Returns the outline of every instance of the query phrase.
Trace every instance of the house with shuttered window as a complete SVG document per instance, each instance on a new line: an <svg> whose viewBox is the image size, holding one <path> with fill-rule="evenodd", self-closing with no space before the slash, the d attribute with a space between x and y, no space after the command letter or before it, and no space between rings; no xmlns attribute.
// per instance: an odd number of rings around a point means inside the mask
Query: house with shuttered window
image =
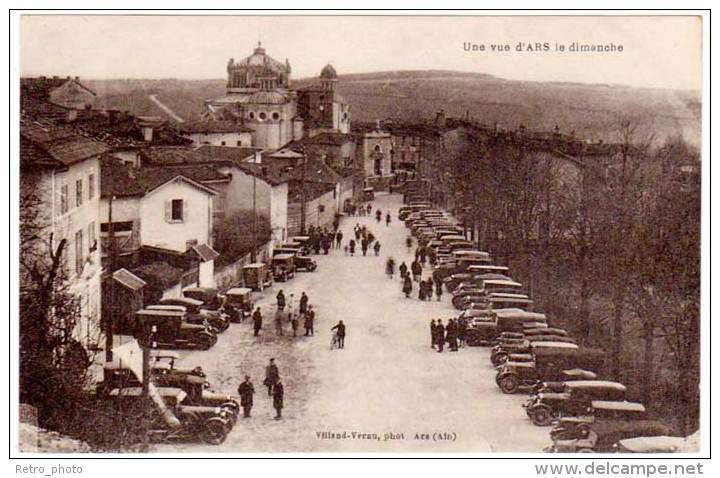
<svg viewBox="0 0 720 478"><path fill-rule="evenodd" d="M212 248L213 199L217 194L216 190L202 183L206 180L220 182L230 179L209 168L194 170L183 167L159 167L137 168L111 156L105 156L101 162L101 195L100 214L102 255L104 264L109 263L111 248L111 224L118 267L131 268L136 265L154 262L165 262L177 268L193 273L193 282L185 285L213 286L214 260L217 254Z"/></svg>

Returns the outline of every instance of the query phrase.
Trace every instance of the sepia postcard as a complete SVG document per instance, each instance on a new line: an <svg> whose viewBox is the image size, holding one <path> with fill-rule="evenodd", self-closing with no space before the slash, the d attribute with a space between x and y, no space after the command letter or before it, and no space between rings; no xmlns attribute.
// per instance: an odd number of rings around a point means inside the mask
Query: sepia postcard
<svg viewBox="0 0 720 478"><path fill-rule="evenodd" d="M566 457L586 453L698 455L705 445L708 349L703 349L710 312L701 306L701 184L706 158L703 154L703 68L705 16L699 14L497 15L480 12L366 12L362 15L313 13L117 12L26 12L17 15L19 66L12 71L13 170L18 170L18 240L11 252L18 267L18 309L10 318L15 397L11 404L14 456L228 456L271 453L322 455L379 454Z"/></svg>

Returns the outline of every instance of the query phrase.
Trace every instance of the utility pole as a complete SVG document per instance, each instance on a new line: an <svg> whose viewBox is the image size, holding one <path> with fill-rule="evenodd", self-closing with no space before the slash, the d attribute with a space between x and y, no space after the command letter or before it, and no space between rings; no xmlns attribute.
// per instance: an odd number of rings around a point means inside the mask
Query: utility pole
<svg viewBox="0 0 720 478"><path fill-rule="evenodd" d="M109 206L108 218L109 224L110 254L110 271L109 275L110 297L110 304L108 317L106 317L106 362L113 362L114 332L114 320L116 312L116 301L114 273L116 269L116 248L113 219L112 217L114 196L111 195L108 202Z"/></svg>
<svg viewBox="0 0 720 478"><path fill-rule="evenodd" d="M300 224L301 234L305 234L306 222L306 179L305 181L306 173L307 157L304 153L303 162L301 177L301 209Z"/></svg>
<svg viewBox="0 0 720 478"><path fill-rule="evenodd" d="M252 199L253 215L253 246L251 252L251 262L254 263L257 261L257 223L256 200L256 171L253 175L253 195ZM255 152L255 163L258 164L258 160L260 157L260 152Z"/></svg>

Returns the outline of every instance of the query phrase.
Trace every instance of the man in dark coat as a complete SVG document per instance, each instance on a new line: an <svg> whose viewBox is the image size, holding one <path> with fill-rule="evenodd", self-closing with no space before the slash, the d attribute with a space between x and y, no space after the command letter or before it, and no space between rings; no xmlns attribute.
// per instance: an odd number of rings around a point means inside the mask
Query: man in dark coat
<svg viewBox="0 0 720 478"><path fill-rule="evenodd" d="M418 299L422 301L426 301L426 296L427 290L425 284L425 282L421 280L418 285Z"/></svg>
<svg viewBox="0 0 720 478"><path fill-rule="evenodd" d="M406 297L407 298L409 298L412 291L412 282L409 275L406 274L405 277L402 290Z"/></svg>
<svg viewBox="0 0 720 478"><path fill-rule="evenodd" d="M404 282L405 277L407 274L408 268L404 261L403 261L399 267L400 276L401 280L403 280Z"/></svg>
<svg viewBox="0 0 720 478"><path fill-rule="evenodd" d="M413 279L417 282L419 282L421 277L422 271L422 267L419 262L415 261L411 264L411 270L413 275Z"/></svg>
<svg viewBox="0 0 720 478"><path fill-rule="evenodd" d="M283 290L281 289L278 293L276 297L277 301L277 306L280 311L284 310L286 303L285 296Z"/></svg>
<svg viewBox="0 0 720 478"><path fill-rule="evenodd" d="M431 348L435 348L436 341L437 341L436 337L437 333L437 327L434 319L432 319L430 324L431 344Z"/></svg>
<svg viewBox="0 0 720 478"><path fill-rule="evenodd" d="M273 394L272 392L273 400L273 406L276 410L276 414L275 419L278 420L282 418L282 410L284 406L284 387L282 383L279 378L273 388Z"/></svg>
<svg viewBox="0 0 720 478"><path fill-rule="evenodd" d="M454 319L450 319L446 329L447 333L447 341L451 352L452 351L458 351L457 336L457 325Z"/></svg>
<svg viewBox="0 0 720 478"><path fill-rule="evenodd" d="M423 266L426 262L426 251L425 247L420 247L419 250L419 256L420 262Z"/></svg>
<svg viewBox="0 0 720 478"><path fill-rule="evenodd" d="M438 349L438 353L441 353L443 351L445 339L445 328L442 323L442 319L438 319L436 327L436 342Z"/></svg>
<svg viewBox="0 0 720 478"><path fill-rule="evenodd" d="M350 255L353 256L354 255L356 243L354 239L351 239L349 243L349 245Z"/></svg>
<svg viewBox="0 0 720 478"><path fill-rule="evenodd" d="M253 322L254 336L258 336L258 334L262 327L262 315L260 309L260 307L257 307L252 317L253 318Z"/></svg>
<svg viewBox="0 0 720 478"><path fill-rule="evenodd" d="M361 247L363 255L365 257L368 249L369 242L367 238L365 237L364 236L361 242Z"/></svg>
<svg viewBox="0 0 720 478"><path fill-rule="evenodd" d="M338 348L343 350L344 346L344 340L346 333L346 329L345 325L341 319L331 330L335 330L338 332L336 332L338 340Z"/></svg>
<svg viewBox="0 0 720 478"><path fill-rule="evenodd" d="M460 347L464 347L465 341L465 337L467 329L467 321L464 317L457 320L457 335Z"/></svg>
<svg viewBox="0 0 720 478"><path fill-rule="evenodd" d="M305 336L314 335L314 321L315 313L311 305L310 305L307 310L305 314L304 320Z"/></svg>
<svg viewBox="0 0 720 478"><path fill-rule="evenodd" d="M272 396L273 389L276 384L279 383L280 378L279 373L279 369L275 363L274 358L271 358L268 365L266 367L266 373L265 377L264 384L268 389L268 396Z"/></svg>
<svg viewBox="0 0 720 478"><path fill-rule="evenodd" d="M386 223L386 227L390 227L389 226L391 222L391 214L388 212L386 215L385 221Z"/></svg>
<svg viewBox="0 0 720 478"><path fill-rule="evenodd" d="M342 238L343 240L343 235L342 231L338 230L335 236L336 246L338 249L341 248Z"/></svg>
<svg viewBox="0 0 720 478"><path fill-rule="evenodd" d="M253 405L253 396L255 392L254 387L251 381L249 375L245 375L245 381L241 383L238 387L237 391L241 399L241 405L243 409L245 419L250 417L251 409Z"/></svg>
<svg viewBox="0 0 720 478"><path fill-rule="evenodd" d="M381 250L381 244L378 242L380 241L376 241L373 247L375 254L375 256L379 256L380 248Z"/></svg>
<svg viewBox="0 0 720 478"><path fill-rule="evenodd" d="M299 303L299 312L300 314L304 314L307 310L308 303L309 299L305 292L303 290Z"/></svg>
<svg viewBox="0 0 720 478"><path fill-rule="evenodd" d="M441 301L441 297L443 293L442 286L442 282L436 282L435 285L435 292L437 297L437 301ZM429 286L432 287L432 284Z"/></svg>

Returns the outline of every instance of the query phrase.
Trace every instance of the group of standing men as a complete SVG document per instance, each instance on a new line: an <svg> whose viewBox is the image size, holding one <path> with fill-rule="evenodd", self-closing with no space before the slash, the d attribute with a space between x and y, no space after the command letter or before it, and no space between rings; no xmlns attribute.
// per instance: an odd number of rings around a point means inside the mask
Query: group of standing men
<svg viewBox="0 0 720 478"><path fill-rule="evenodd" d="M372 233L365 225L356 224L354 228L354 238L351 239L345 249L346 254L348 253L353 256L358 243L360 244L363 256L366 256L369 248L372 245L375 255L378 256L380 251L381 246Z"/></svg>
<svg viewBox="0 0 720 478"><path fill-rule="evenodd" d="M276 412L275 420L282 419L282 410L284 407L284 387L281 381L278 367L275 363L275 359L271 358L265 370L265 378L263 384L268 388L268 396L273 398L273 406ZM254 402L254 395L255 391L254 386L249 375L245 375L245 380L239 385L237 390L240 395L244 418L249 418Z"/></svg>
<svg viewBox="0 0 720 478"><path fill-rule="evenodd" d="M458 346L464 346L465 336L467 329L467 321L463 318L457 319L450 319L445 327L439 318L437 322L433 319L430 324L431 340L431 348L437 348L437 352L443 352L445 343L447 343L450 351L458 351Z"/></svg>
<svg viewBox="0 0 720 478"><path fill-rule="evenodd" d="M434 290L438 302L440 301L443 293L443 288L442 280L438 277L434 276L425 280L422 279L422 273L423 269L421 264L417 259L412 262L409 271L405 262L402 262L399 269L402 284L402 291L408 299L413 289L413 281L418 282L418 299L423 301L432 299ZM412 280L410 274L412 274Z"/></svg>

